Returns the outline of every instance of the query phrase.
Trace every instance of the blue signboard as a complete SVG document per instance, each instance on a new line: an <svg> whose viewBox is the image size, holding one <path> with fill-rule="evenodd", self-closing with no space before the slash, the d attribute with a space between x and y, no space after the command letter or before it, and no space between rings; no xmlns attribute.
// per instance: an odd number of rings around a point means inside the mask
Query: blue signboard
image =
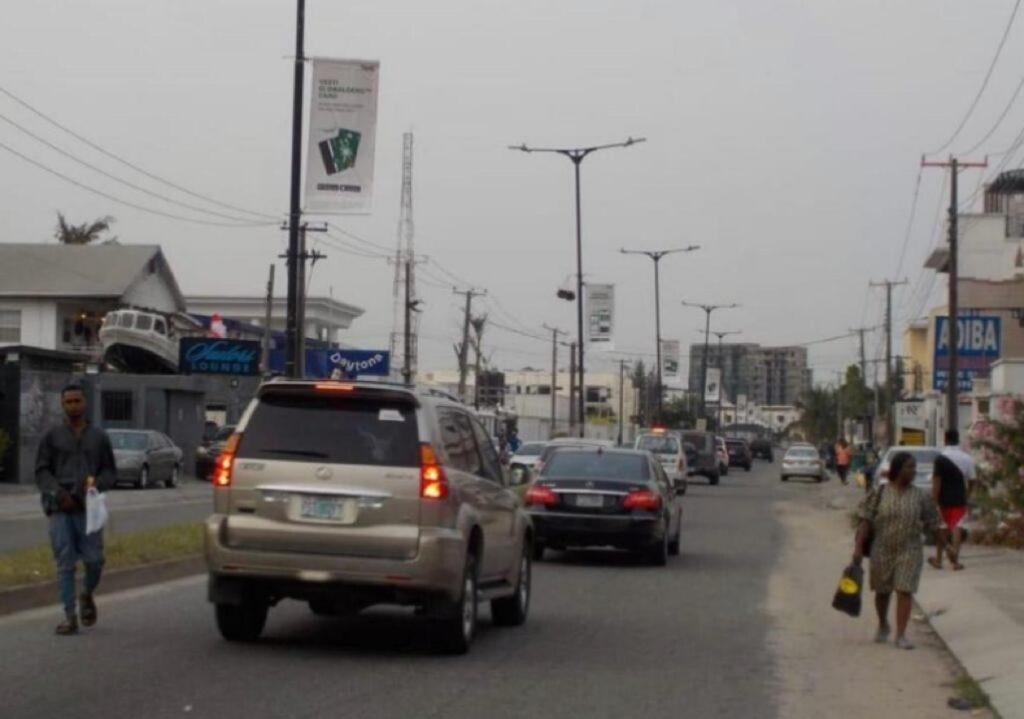
<svg viewBox="0 0 1024 719"><path fill-rule="evenodd" d="M974 376L987 376L991 364L1001 357L1001 318L997 316L960 316L958 320L957 343L958 371L958 383L961 392L971 392ZM952 344L950 334L948 317L940 316L936 318L933 372L933 388L945 392L949 379L949 369Z"/></svg>
<svg viewBox="0 0 1024 719"><path fill-rule="evenodd" d="M184 374L258 375L260 370L260 359L261 349L259 341L195 337L185 337L179 341L179 371Z"/></svg>
<svg viewBox="0 0 1024 719"><path fill-rule="evenodd" d="M305 376L314 379L328 379L337 372L339 378L351 379L360 376L380 376L385 377L390 374L390 353L386 351L337 349L307 349L305 359ZM279 374L285 371L285 358L283 350L279 349L270 352L270 370Z"/></svg>

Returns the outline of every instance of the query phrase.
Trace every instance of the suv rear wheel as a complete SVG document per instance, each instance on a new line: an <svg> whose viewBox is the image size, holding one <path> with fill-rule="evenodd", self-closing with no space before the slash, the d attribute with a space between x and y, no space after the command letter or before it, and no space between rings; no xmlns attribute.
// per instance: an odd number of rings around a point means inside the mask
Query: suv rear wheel
<svg viewBox="0 0 1024 719"><path fill-rule="evenodd" d="M491 601L491 610L494 623L499 626L519 626L526 622L528 614L532 589L531 572L531 564L532 550L529 543L524 541L524 546L521 558L518 578L514 593L509 596Z"/></svg>
<svg viewBox="0 0 1024 719"><path fill-rule="evenodd" d="M268 606L265 602L248 600L240 604L216 604L216 620L218 628L223 638L229 641L244 642L252 642L257 640L265 627L268 611Z"/></svg>
<svg viewBox="0 0 1024 719"><path fill-rule="evenodd" d="M477 560L475 554L469 554L466 560L460 596L456 600L448 602L444 609L444 617L437 623L437 643L439 648L447 654L464 654L468 652L476 631L478 611Z"/></svg>

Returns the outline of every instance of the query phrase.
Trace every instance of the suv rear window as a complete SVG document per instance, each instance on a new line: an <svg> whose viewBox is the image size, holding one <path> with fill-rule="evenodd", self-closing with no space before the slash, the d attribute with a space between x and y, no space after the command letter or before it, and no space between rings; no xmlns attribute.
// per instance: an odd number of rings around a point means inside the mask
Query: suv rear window
<svg viewBox="0 0 1024 719"><path fill-rule="evenodd" d="M677 439L673 436L653 435L647 435L640 438L637 444L637 449L651 452L657 454L677 454L679 451L679 444Z"/></svg>
<svg viewBox="0 0 1024 719"><path fill-rule="evenodd" d="M560 478L589 478L627 480L649 480L648 463L644 456L639 454L575 451L567 450L557 452L541 473L545 479Z"/></svg>
<svg viewBox="0 0 1024 719"><path fill-rule="evenodd" d="M415 408L411 403L388 399L329 395L296 395L270 394L262 397L242 435L239 450L239 457L337 464L411 467L419 465L419 444Z"/></svg>
<svg viewBox="0 0 1024 719"><path fill-rule="evenodd" d="M698 451L705 452L713 451L711 441L712 436L709 434L698 432L693 432L691 433L684 433L683 437L685 441L691 443Z"/></svg>

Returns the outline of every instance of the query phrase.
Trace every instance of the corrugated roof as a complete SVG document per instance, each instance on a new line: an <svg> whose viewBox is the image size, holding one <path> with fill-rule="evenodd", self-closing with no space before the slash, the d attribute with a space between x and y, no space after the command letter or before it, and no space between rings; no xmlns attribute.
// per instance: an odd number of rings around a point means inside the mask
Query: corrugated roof
<svg viewBox="0 0 1024 719"><path fill-rule="evenodd" d="M148 262L160 253L159 245L125 245L119 244L77 245L12 243L0 243L0 296L42 297L47 296L88 297L121 297L144 270Z"/></svg>

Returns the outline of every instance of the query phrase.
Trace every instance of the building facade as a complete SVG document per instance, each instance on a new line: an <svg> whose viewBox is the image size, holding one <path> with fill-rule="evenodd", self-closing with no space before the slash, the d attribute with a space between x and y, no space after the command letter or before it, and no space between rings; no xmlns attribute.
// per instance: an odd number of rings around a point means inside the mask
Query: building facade
<svg viewBox="0 0 1024 719"><path fill-rule="evenodd" d="M727 402L735 403L738 398L745 398L750 404L772 406L795 406L802 395L811 385L812 376L808 367L807 347L765 347L749 343L730 343L721 345L713 344L708 347L708 367L722 367L722 388ZM701 387L704 345L700 343L690 346L689 386L695 389Z"/></svg>

